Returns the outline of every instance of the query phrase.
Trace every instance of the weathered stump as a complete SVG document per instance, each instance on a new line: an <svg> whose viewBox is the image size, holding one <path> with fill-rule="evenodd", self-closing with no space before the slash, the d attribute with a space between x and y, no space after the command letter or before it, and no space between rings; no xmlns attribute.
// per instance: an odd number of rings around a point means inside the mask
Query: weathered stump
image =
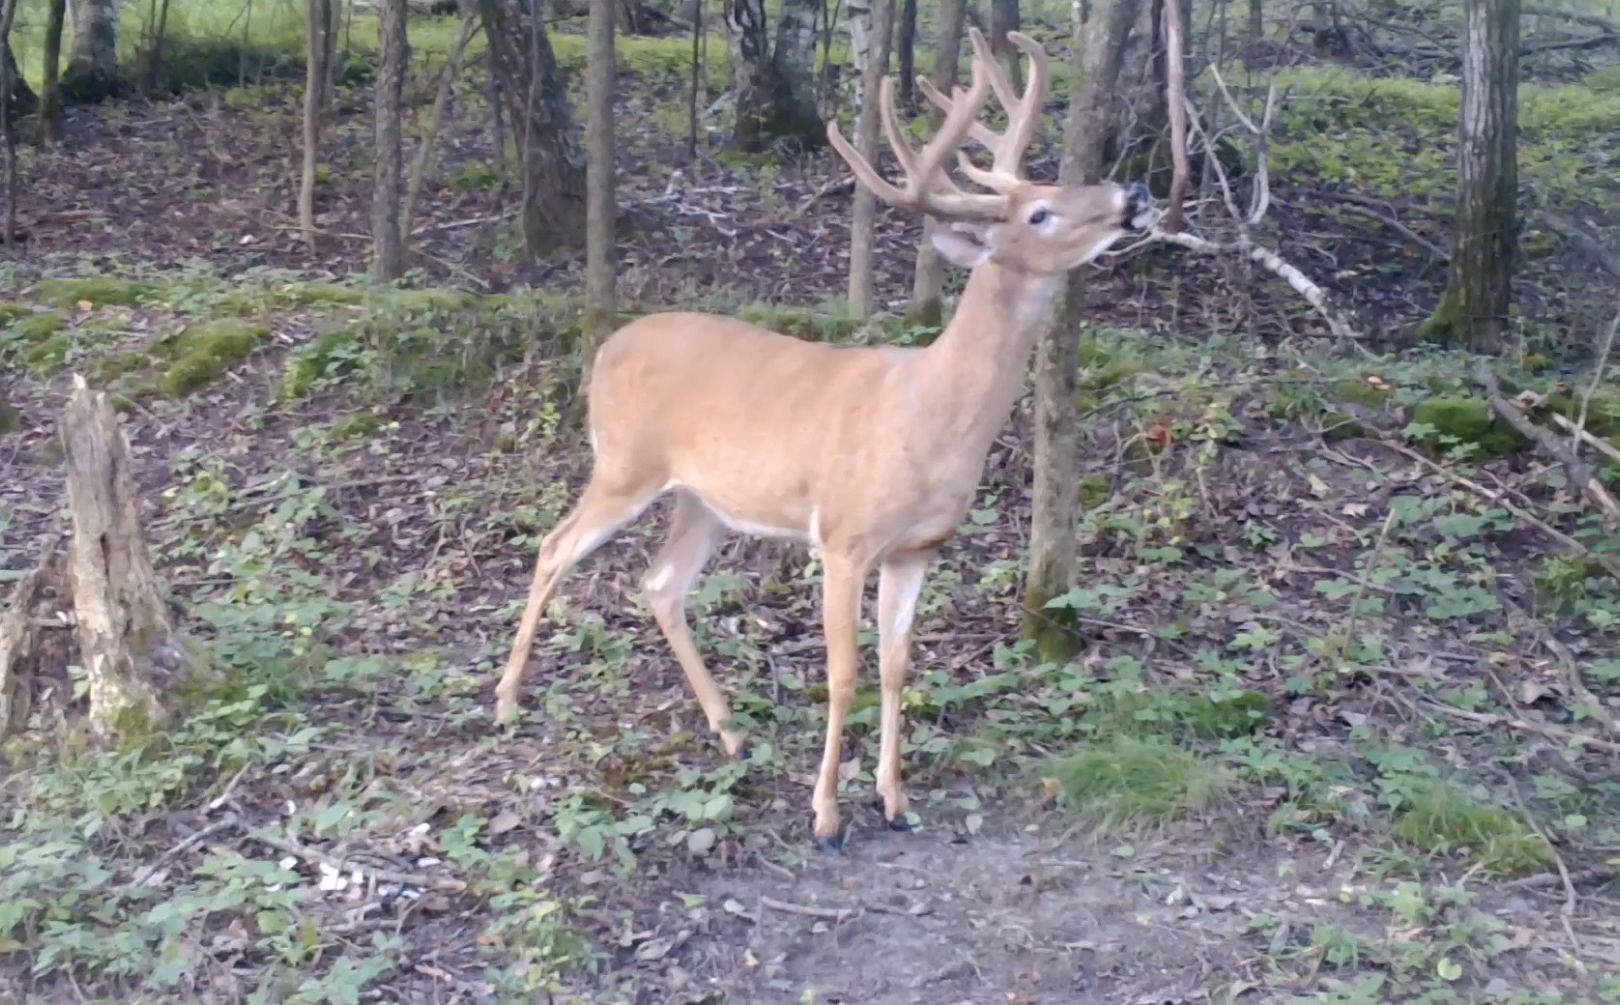
<svg viewBox="0 0 1620 1005"><path fill-rule="evenodd" d="M78 375L60 424L68 468L67 495L73 530L66 569L76 616L76 637L88 682L90 727L96 739L108 739L133 715L154 723L165 717L159 695L175 682L189 660L187 649L175 631L161 595L142 531L128 443L104 393L92 390Z"/></svg>
<svg viewBox="0 0 1620 1005"><path fill-rule="evenodd" d="M60 618L58 613L68 605L56 538L51 538L42 549L43 559L37 568L18 581L4 611L0 613L0 737L22 729L34 704L35 690L67 665L71 647L65 644L65 629L70 627L70 620Z"/></svg>

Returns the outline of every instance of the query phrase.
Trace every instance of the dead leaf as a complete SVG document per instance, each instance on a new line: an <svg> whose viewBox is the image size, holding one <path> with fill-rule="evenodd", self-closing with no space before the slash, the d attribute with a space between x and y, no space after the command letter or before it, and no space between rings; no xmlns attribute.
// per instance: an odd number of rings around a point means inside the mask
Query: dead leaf
<svg viewBox="0 0 1620 1005"><path fill-rule="evenodd" d="M516 828L522 821L518 814L510 810L506 810L497 815L490 823L490 832L496 835L503 834Z"/></svg>

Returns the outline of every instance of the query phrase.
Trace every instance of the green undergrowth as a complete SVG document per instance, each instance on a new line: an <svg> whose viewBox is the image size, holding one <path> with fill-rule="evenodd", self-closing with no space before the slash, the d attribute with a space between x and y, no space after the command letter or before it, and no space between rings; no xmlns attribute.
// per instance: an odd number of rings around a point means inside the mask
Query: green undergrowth
<svg viewBox="0 0 1620 1005"><path fill-rule="evenodd" d="M1277 175L1307 177L1318 183L1347 185L1391 198L1416 198L1447 208L1454 194L1453 172L1446 169L1455 147L1460 100L1459 85L1392 77L1369 77L1343 67L1299 67L1279 73L1279 86L1289 94L1280 111L1278 141L1271 146L1271 168ZM1604 138L1620 130L1620 92L1607 77L1595 75L1585 84L1549 85L1523 84L1519 90L1520 174L1550 198L1560 203L1595 200L1594 187L1615 176L1619 156ZM1226 79L1238 79L1235 69Z"/></svg>

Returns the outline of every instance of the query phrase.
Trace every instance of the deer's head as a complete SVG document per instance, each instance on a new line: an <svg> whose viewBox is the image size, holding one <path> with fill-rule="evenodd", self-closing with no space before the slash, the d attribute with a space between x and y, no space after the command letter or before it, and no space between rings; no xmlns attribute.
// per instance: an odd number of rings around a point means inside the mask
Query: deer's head
<svg viewBox="0 0 1620 1005"><path fill-rule="evenodd" d="M892 78L883 78L880 91L881 118L891 146L905 176L900 187L888 182L845 139L834 123L827 125L830 140L863 185L888 204L933 216L944 225L933 230L932 242L949 261L969 269L987 260L1012 271L1044 276L1058 275L1089 262L1127 234L1145 230L1158 217L1145 186L1138 183L1073 186L1036 184L1023 177L1021 161L1036 130L1047 89L1046 53L1038 43L1021 33L1009 32L1007 37L1030 57L1030 79L1022 96L1017 94L977 28L969 32L974 50L971 86L946 97L919 75L918 86L945 114L939 130L920 152L911 147L895 114ZM1000 135L976 119L993 88L1010 121ZM944 158L956 151L962 174L990 192L966 192L949 177ZM970 138L994 153L990 169L979 168L958 148Z"/></svg>

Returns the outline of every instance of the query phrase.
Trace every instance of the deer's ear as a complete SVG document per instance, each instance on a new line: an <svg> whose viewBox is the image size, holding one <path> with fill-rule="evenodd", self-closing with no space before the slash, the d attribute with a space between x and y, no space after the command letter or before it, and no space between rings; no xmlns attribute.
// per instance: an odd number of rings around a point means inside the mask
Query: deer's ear
<svg viewBox="0 0 1620 1005"><path fill-rule="evenodd" d="M930 238L934 246L947 260L960 267L972 269L989 257L993 250L988 229L983 224L956 222L946 227L940 227L932 230Z"/></svg>

